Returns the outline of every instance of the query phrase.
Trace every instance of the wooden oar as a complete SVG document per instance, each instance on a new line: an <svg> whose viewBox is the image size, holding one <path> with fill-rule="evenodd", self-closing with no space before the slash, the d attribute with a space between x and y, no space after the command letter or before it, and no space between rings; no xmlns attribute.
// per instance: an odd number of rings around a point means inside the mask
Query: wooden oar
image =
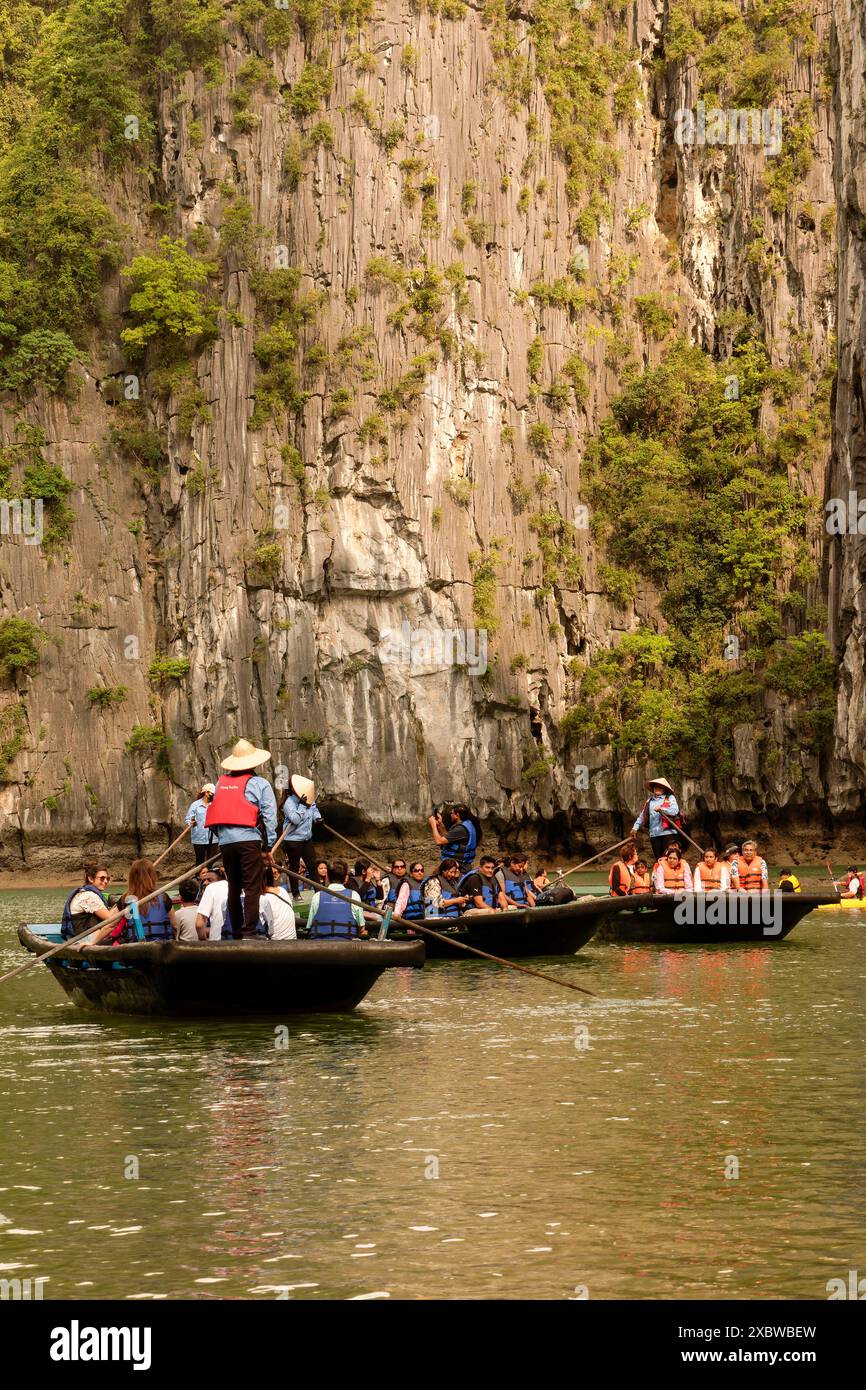
<svg viewBox="0 0 866 1390"><path fill-rule="evenodd" d="M587 868L591 864L620 848L634 839L633 834L618 842L606 848L586 861L582 861L574 866L556 875L550 882L550 886L578 870Z"/></svg>
<svg viewBox="0 0 866 1390"><path fill-rule="evenodd" d="M675 831L677 835L682 835L703 857L704 847L700 845L681 828L675 825L665 813L659 812L661 818Z"/></svg>
<svg viewBox="0 0 866 1390"><path fill-rule="evenodd" d="M825 865L831 878L835 891L840 895L840 889L833 873L831 865L828 861Z"/></svg>
<svg viewBox="0 0 866 1390"><path fill-rule="evenodd" d="M596 997L594 992L528 967L521 966L512 961L492 954L466 944L423 925L419 921L403 919L392 914L391 921L400 923L412 931L417 931L458 947L469 953L564 988ZM322 827L387 874L387 868L347 838L322 821ZM364 909L384 919L386 913L373 905L364 904ZM317 890L322 886L298 873L297 877ZM334 894L352 903L348 894Z"/></svg>
<svg viewBox="0 0 866 1390"><path fill-rule="evenodd" d="M391 914L390 923L398 923L413 932L418 932L457 947L471 954L570 990L597 997L594 992L574 984L546 974L528 967L521 966L510 960L496 956L425 926L420 921L407 919ZM349 903L353 906L362 906L364 912L374 914L384 921L386 914L384 910L370 904L359 904L347 893L328 888L327 890L331 895ZM319 892L324 891L321 885L299 873L296 877ZM377 862L371 859L371 864Z"/></svg>
<svg viewBox="0 0 866 1390"><path fill-rule="evenodd" d="M99 921L94 925L66 939L41 955L33 956L21 965L0 977L0 984L23 973L33 965L38 964L78 943L109 926L115 925L124 914L124 909L115 909L113 915ZM182 880L190 876L190 870L186 869L183 873L152 891L138 900L139 907L149 902L161 894L176 886ZM199 871L220 857L218 853L195 868Z"/></svg>
<svg viewBox="0 0 866 1390"><path fill-rule="evenodd" d="M186 836L192 830L192 824L188 824L181 834L167 847L157 859L153 861L153 867L156 868Z"/></svg>

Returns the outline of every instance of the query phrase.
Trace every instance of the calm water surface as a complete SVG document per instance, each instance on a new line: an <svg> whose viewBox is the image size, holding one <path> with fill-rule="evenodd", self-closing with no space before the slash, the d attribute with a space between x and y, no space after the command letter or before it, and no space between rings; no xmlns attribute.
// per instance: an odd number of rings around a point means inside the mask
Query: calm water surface
<svg viewBox="0 0 866 1390"><path fill-rule="evenodd" d="M866 1266L866 1141L864 1137L865 915L813 914L787 941L767 947L587 947L575 959L541 962L543 968L597 992L586 1000L492 965L439 962L417 972L388 972L352 1017L290 1019L288 1048L276 1047L275 1020L238 1023L135 1021L89 1015L74 1008L42 966L0 989L0 1277L44 1277L46 1298L569 1298L586 1289L590 1298L826 1298L826 1280ZM0 894L0 967L9 968L22 958L13 928L18 919L56 920L64 893L50 890Z"/></svg>

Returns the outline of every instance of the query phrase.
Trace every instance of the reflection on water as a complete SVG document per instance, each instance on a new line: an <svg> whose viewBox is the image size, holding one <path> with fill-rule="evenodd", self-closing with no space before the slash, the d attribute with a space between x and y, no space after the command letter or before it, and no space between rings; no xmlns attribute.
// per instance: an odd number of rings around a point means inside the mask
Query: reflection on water
<svg viewBox="0 0 866 1390"><path fill-rule="evenodd" d="M0 1277L47 1277L46 1296L79 1298L576 1297L584 1285L592 1298L824 1297L827 1279L866 1267L863 1111L863 926L814 916L782 944L676 949L590 945L576 958L542 967L596 990L598 999L578 999L492 965L439 962L421 971L389 972L353 1016L289 1019L289 1048L278 1048L277 1021L184 1023L105 1018L74 1010L41 966L0 989ZM4 894L0 900L0 966L20 960L13 922L56 918L61 893Z"/></svg>

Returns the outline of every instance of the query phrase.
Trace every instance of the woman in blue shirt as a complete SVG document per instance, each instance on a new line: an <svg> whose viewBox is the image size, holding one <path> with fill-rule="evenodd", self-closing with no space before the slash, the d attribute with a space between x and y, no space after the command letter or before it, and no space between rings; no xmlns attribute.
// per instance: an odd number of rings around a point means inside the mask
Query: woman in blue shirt
<svg viewBox="0 0 866 1390"><path fill-rule="evenodd" d="M207 852L210 841L210 832L205 826L205 817L208 806L213 798L215 786L212 782L207 782L202 785L199 796L190 806L185 818L185 823L192 826L190 841L194 849L195 861L197 865L205 861L208 856Z"/></svg>
<svg viewBox="0 0 866 1390"><path fill-rule="evenodd" d="M302 889L297 876L302 858L309 867L312 863L312 857L309 852L315 822L323 820L316 804L314 783L310 779L294 774L290 779L290 791L283 808L284 839L283 844L292 895L297 900L301 895Z"/></svg>
<svg viewBox="0 0 866 1390"><path fill-rule="evenodd" d="M663 859L668 847L680 844L677 819L680 813L677 799L669 782L663 778L656 778L645 784L650 794L643 806L633 826L633 833L643 830L648 833L655 858L658 862Z"/></svg>

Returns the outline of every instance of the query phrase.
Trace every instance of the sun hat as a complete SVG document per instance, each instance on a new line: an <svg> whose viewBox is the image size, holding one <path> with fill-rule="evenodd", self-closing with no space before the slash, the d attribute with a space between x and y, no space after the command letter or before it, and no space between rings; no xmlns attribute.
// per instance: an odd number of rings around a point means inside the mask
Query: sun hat
<svg viewBox="0 0 866 1390"><path fill-rule="evenodd" d="M246 739L240 739L233 747L231 754L222 760L221 767L228 771L239 771L250 770L269 760L271 756L267 750L258 748Z"/></svg>
<svg viewBox="0 0 866 1390"><path fill-rule="evenodd" d="M315 789L314 784L311 780L300 775L292 775L290 779L291 790L300 798L306 800L310 805L315 799Z"/></svg>
<svg viewBox="0 0 866 1390"><path fill-rule="evenodd" d="M208 781L202 784L200 790L203 793L207 792L213 795L216 789L214 784Z"/></svg>
<svg viewBox="0 0 866 1390"><path fill-rule="evenodd" d="M669 792L673 793L674 790L669 782L664 777L656 777L646 781L644 785L646 789L650 789L654 786L660 786Z"/></svg>

